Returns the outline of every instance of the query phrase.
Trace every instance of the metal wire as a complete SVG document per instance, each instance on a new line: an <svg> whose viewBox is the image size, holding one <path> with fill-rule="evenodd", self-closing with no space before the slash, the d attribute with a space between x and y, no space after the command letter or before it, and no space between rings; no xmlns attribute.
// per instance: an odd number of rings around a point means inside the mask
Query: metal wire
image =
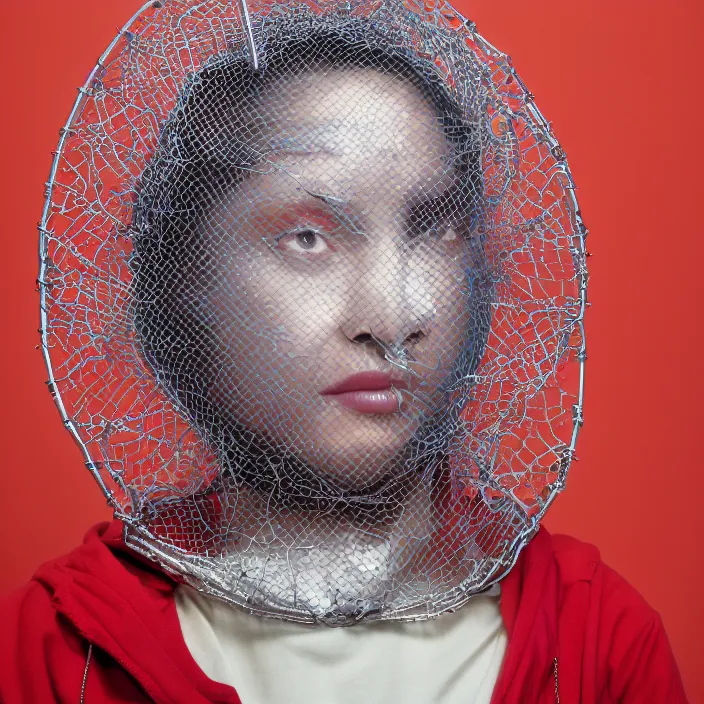
<svg viewBox="0 0 704 704"><path fill-rule="evenodd" d="M83 87L58 145L40 229L42 341L52 395L90 470L126 527L126 542L198 588L261 615L342 626L367 618L428 618L458 607L506 574L564 484L582 421L587 281L584 226L564 153L509 60L443 2L223 2L212 0L169 0L146 5L112 43Z"/></svg>
<svg viewBox="0 0 704 704"><path fill-rule="evenodd" d="M254 71L259 71L259 66L258 57L255 44L251 20L247 3L247 0L239 0L246 34L251 64Z"/></svg>
<svg viewBox="0 0 704 704"><path fill-rule="evenodd" d="M85 704L85 694L87 682L88 674L92 657L93 645L94 644L90 643L88 649L84 671L82 680L80 698L80 704Z"/></svg>

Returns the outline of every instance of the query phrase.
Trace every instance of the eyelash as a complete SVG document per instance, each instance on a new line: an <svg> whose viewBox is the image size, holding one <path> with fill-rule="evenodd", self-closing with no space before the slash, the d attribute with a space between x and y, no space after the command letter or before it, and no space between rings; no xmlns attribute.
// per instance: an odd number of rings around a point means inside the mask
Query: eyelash
<svg viewBox="0 0 704 704"><path fill-rule="evenodd" d="M436 213L420 218L411 218L409 223L410 239L411 243L425 239L428 235L436 237L441 241L450 229L457 231L459 229L452 219L447 217L438 217Z"/></svg>
<svg viewBox="0 0 704 704"><path fill-rule="evenodd" d="M325 243L326 248L325 252L309 252L317 257L323 256L325 254L329 251L334 251L334 249L331 245L329 239L325 236L316 228L303 226L288 231L274 238L275 243L277 247L286 239L290 237L293 242L300 235L307 233L311 233L317 238L321 240ZM307 253L305 250L298 251L291 248L289 248L297 254L303 255Z"/></svg>
<svg viewBox="0 0 704 704"><path fill-rule="evenodd" d="M418 210L409 217L410 244L412 245L428 234L435 235L442 240L449 230L454 230L455 236L447 241L452 241L463 238L458 232L459 228L453 223L451 218L439 216L437 212L429 208L424 208L424 212L419 214ZM285 240L290 237L293 242L300 234L311 233L324 242L326 247L325 252L306 252L303 248L296 250L291 247L290 250L299 255L311 254L316 257L321 257L335 250L328 237L312 226L302 226L287 231L275 237L274 241L277 248Z"/></svg>

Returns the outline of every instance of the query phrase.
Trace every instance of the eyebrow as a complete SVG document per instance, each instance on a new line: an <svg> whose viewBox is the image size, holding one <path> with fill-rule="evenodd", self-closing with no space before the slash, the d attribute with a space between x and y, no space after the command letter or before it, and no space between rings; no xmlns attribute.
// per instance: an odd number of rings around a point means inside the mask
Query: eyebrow
<svg viewBox="0 0 704 704"><path fill-rule="evenodd" d="M302 187L305 192L310 196L325 203L333 209L346 208L349 204L346 200L327 194L310 191Z"/></svg>
<svg viewBox="0 0 704 704"><path fill-rule="evenodd" d="M350 214L349 202L347 200L328 194L314 192L304 188L303 189L309 196L326 204L340 220L343 225L348 227L353 231L363 235L363 228L360 228L356 222L356 218Z"/></svg>
<svg viewBox="0 0 704 704"><path fill-rule="evenodd" d="M352 213L352 209L346 200L335 195L312 191L300 185L300 189L304 192L307 197L304 201L286 198L281 202L272 205L275 210L291 211L302 212L304 215L312 205L317 202L324 204L332 217L356 234L364 234L364 229L359 225L358 218Z"/></svg>

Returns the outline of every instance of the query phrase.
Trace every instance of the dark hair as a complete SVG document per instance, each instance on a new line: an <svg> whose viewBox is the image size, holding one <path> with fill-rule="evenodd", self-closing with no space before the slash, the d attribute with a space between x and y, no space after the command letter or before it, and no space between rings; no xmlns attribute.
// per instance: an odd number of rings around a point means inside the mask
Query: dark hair
<svg viewBox="0 0 704 704"><path fill-rule="evenodd" d="M199 223L224 194L246 178L247 169L259 162L257 111L263 92L292 76L314 69L373 68L408 80L422 92L435 107L452 155L454 169L463 186L463 194L479 203L482 187L481 165L476 129L451 94L448 86L431 61L420 59L405 47L371 45L368 24L358 21L338 31L308 29L303 36L299 25L280 26L261 50L262 69L254 73L246 55L234 54L219 57L189 80L161 135L160 142L140 181L132 221L134 322L143 353L157 379L219 452L234 453L228 424L209 399L206 388L216 342L212 331L198 311L208 284L212 253L201 234ZM481 328L473 345L472 374L478 364L488 328L488 303L474 312L486 321L473 321ZM267 473L261 465L249 472L239 465L238 473L257 485L267 484ZM288 488L282 486L281 473L276 480L278 491L300 488L301 475L311 475L307 468L298 468ZM316 478L309 494L330 494L326 479ZM252 463L252 459L230 458L227 464ZM261 461L272 463L270 450ZM237 438L249 432L239 428Z"/></svg>

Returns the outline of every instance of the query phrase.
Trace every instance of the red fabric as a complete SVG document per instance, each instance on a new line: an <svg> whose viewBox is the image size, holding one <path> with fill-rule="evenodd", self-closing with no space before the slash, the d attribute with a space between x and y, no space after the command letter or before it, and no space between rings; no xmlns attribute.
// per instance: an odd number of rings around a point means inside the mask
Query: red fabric
<svg viewBox="0 0 704 704"><path fill-rule="evenodd" d="M83 545L68 556L42 566L28 585L0 603L0 701L5 704L62 702L79 703L89 646L94 644L85 689L85 704L132 702L241 704L233 688L209 680L196 665L182 638L173 596L176 581L125 548L118 521L93 528ZM510 640L492 704L555 704L557 682L560 704L654 703L687 704L682 684L660 618L624 580L601 562L596 548L564 536L552 536L543 528L522 553L512 572L502 582L501 610Z"/></svg>

